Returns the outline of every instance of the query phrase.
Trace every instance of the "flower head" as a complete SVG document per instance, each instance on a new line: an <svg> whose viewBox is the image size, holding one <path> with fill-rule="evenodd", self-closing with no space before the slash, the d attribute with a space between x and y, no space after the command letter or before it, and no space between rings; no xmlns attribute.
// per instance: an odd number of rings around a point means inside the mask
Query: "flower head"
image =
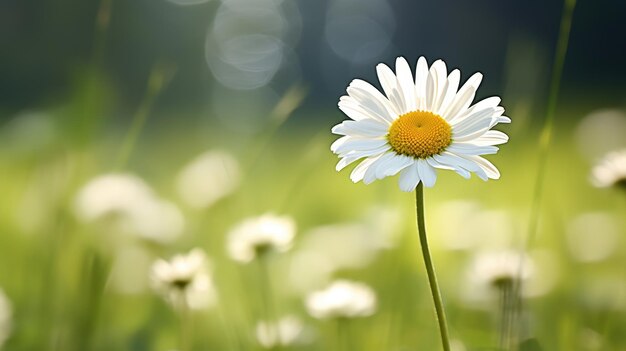
<svg viewBox="0 0 626 351"><path fill-rule="evenodd" d="M151 271L151 277L154 288L170 302L174 304L184 303L189 307L193 309L200 309L208 307L214 303L216 295L213 286L208 267L208 259L202 250L198 249L194 249L185 255L176 255L169 261L160 259L153 263Z"/></svg>
<svg viewBox="0 0 626 351"><path fill-rule="evenodd" d="M508 136L502 132L489 129L500 123L509 123L510 119L504 116L499 97L490 97L471 105L483 75L476 73L459 89L460 71L455 69L448 75L445 63L441 60L435 61L429 69L425 57L420 57L417 63L415 79L406 60L400 56L396 61L396 73L382 63L377 66L378 77L385 95L369 83L359 79L353 80L347 90L348 95L340 97L339 108L351 119L334 126L331 132L343 136L332 144L331 150L341 158L336 167L338 171L357 160L364 159L351 173L351 178L354 182L363 181L366 185L378 179L400 173L399 184L402 191L413 191L420 181L429 188L435 184L437 176L435 169L453 170L465 178L474 173L483 180L499 178L500 174L496 167L480 155L497 153L499 145L508 141Z"/></svg>
<svg viewBox="0 0 626 351"><path fill-rule="evenodd" d="M306 307L308 311L313 317L321 319L332 318L347 318L362 317L371 315L375 312L376 306L376 296L373 290L368 286L362 283L353 282L345 280L337 280L324 290L311 293L306 300Z"/></svg>
<svg viewBox="0 0 626 351"><path fill-rule="evenodd" d="M614 151L606 155L592 170L591 178L592 184L598 187L621 187L626 189L626 149Z"/></svg>
<svg viewBox="0 0 626 351"><path fill-rule="evenodd" d="M245 263L251 261L259 255L269 251L274 251L283 252L289 249L292 245L295 234L296 226L294 220L287 216L278 216L270 214L266 214L259 217L250 218L246 219L234 228L229 234L227 248L230 255L234 260Z"/></svg>
<svg viewBox="0 0 626 351"><path fill-rule="evenodd" d="M131 174L119 173L112 173L99 176L89 181L78 193L75 200L75 214L82 222L92 222L107 219L114 219L114 223L124 232L130 232L137 235L141 238L161 243L171 242L180 236L184 228L184 218L177 206L170 202L162 199L140 178Z"/></svg>
<svg viewBox="0 0 626 351"><path fill-rule="evenodd" d="M534 265L530 258L515 251L509 250L504 250L500 251L494 251L481 253L476 256L470 267L470 278L477 283L487 286L492 286L496 287L504 285L509 285L519 278L526 281L533 273L534 269Z"/></svg>

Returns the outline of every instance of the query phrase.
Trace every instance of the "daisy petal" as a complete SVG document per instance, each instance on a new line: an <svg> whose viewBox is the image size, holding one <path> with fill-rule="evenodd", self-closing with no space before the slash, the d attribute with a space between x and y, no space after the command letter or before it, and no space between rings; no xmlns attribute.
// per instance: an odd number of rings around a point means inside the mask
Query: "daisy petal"
<svg viewBox="0 0 626 351"><path fill-rule="evenodd" d="M444 165L448 165L452 167L459 167L471 172L474 172L480 178L484 180L488 179L486 172L476 163L468 159L452 153L444 152L440 155L434 155L433 158Z"/></svg>
<svg viewBox="0 0 626 351"><path fill-rule="evenodd" d="M443 117L450 121L454 119L456 115L462 112L468 108L474 98L476 91L482 80L482 74L478 72L469 78L465 84L460 88L455 97L455 98L448 108L444 113Z"/></svg>
<svg viewBox="0 0 626 351"><path fill-rule="evenodd" d="M477 145L499 145L508 142L509 138L506 134L500 131L494 130L488 130L486 133L475 139L471 142Z"/></svg>
<svg viewBox="0 0 626 351"><path fill-rule="evenodd" d="M387 144L387 140L383 139L359 138L355 138L348 136L339 139L331 145L331 150L335 153L341 153L351 151L363 151L372 150L380 147Z"/></svg>
<svg viewBox="0 0 626 351"><path fill-rule="evenodd" d="M479 156L469 155L467 156L461 156L472 161L479 165L489 178L494 179L499 179L500 177L500 173L498 169L492 163L485 159Z"/></svg>
<svg viewBox="0 0 626 351"><path fill-rule="evenodd" d="M393 120L389 113L385 107L381 102L376 99L371 98L371 95L367 92L361 89L354 86L349 86L346 90L349 95L353 100L348 100L345 102L352 103L356 102L356 106L352 107L360 107L367 112L368 112L373 116L382 121L387 121L389 122Z"/></svg>
<svg viewBox="0 0 626 351"><path fill-rule="evenodd" d="M335 126L331 129L332 133L340 135L352 135L366 137L381 137L387 134L389 127L375 120L367 119L368 120L354 121L345 121Z"/></svg>
<svg viewBox="0 0 626 351"><path fill-rule="evenodd" d="M361 105L355 98L351 96L343 96L340 100L338 104L339 109L347 115L354 120L374 119L383 123L390 124L389 120L392 118L385 113L381 112L381 109L371 104Z"/></svg>
<svg viewBox="0 0 626 351"><path fill-rule="evenodd" d="M442 60L438 60L433 63L429 72L427 81L426 86L426 109L429 111L438 111L438 101L440 101L446 81L447 69L445 64Z"/></svg>
<svg viewBox="0 0 626 351"><path fill-rule="evenodd" d="M369 83L363 80L359 79L354 79L350 85L354 87L359 89L368 94L386 109L390 115L396 115L400 113L391 102L375 87Z"/></svg>
<svg viewBox="0 0 626 351"><path fill-rule="evenodd" d="M474 155L496 154L498 150L498 147L489 145L485 146L485 145L481 146L468 143L452 143L446 150L455 154Z"/></svg>
<svg viewBox="0 0 626 351"><path fill-rule="evenodd" d="M340 159L335 168L337 170L335 171L340 171L347 166L360 159L362 157L345 157Z"/></svg>
<svg viewBox="0 0 626 351"><path fill-rule="evenodd" d="M454 98L457 92L458 86L460 82L460 72L457 68L451 72L446 81L446 84L443 91L442 96L439 102L439 107L435 112L440 115L446 110Z"/></svg>
<svg viewBox="0 0 626 351"><path fill-rule="evenodd" d="M420 177L425 187L430 187L434 186L437 177L434 169L430 166L426 160L422 159L417 159L418 172Z"/></svg>
<svg viewBox="0 0 626 351"><path fill-rule="evenodd" d="M458 166L445 165L445 164L440 163L432 157L430 157L425 160L433 167L439 169L451 170L454 171L466 179L468 179L471 177L471 173L465 169Z"/></svg>
<svg viewBox="0 0 626 351"><path fill-rule="evenodd" d="M378 64L376 68L379 80L384 91L389 100L396 106L398 111L402 114L408 112L405 107L404 98L402 93L398 87L398 82L394 73L387 65L380 63L382 64Z"/></svg>
<svg viewBox="0 0 626 351"><path fill-rule="evenodd" d="M373 156L384 153L385 152L389 150L390 150L390 145L386 144L376 148L368 150L358 151L354 150L350 150L346 152L341 153L337 154L341 157L352 157L361 158Z"/></svg>
<svg viewBox="0 0 626 351"><path fill-rule="evenodd" d="M455 97L446 110L443 114L442 117L446 119L448 122L452 122L458 114L466 109L470 104L475 95L476 89L470 86L464 90L458 92Z"/></svg>
<svg viewBox="0 0 626 351"><path fill-rule="evenodd" d="M396 73L398 84L400 89L403 94L404 106L406 112L417 110L417 100L415 90L415 85L413 82L413 76L409 65L405 58L399 56L396 60Z"/></svg>
<svg viewBox="0 0 626 351"><path fill-rule="evenodd" d="M363 177L363 184L370 184L377 179L376 175L378 171L385 162L393 157L394 153L389 152L382 155L374 162L369 167L365 173Z"/></svg>
<svg viewBox="0 0 626 351"><path fill-rule="evenodd" d="M399 181L399 186L402 191L409 192L413 191L416 187L420 180L420 179L417 167L417 162L413 162L412 164L404 169L400 172Z"/></svg>
<svg viewBox="0 0 626 351"><path fill-rule="evenodd" d="M364 160L355 167L351 173L350 178L354 183L356 183L362 180L365 174L365 173L368 169L379 157L372 157Z"/></svg>
<svg viewBox="0 0 626 351"><path fill-rule="evenodd" d="M407 167L414 163L414 159L404 155L396 155L389 160L383 165L382 165L377 169L376 176L379 180L387 176L392 176L396 174Z"/></svg>
<svg viewBox="0 0 626 351"><path fill-rule="evenodd" d="M426 60L423 56L418 59L416 67L415 82L416 90L416 96L418 100L417 109L422 110L426 109L426 83L428 75L428 65Z"/></svg>

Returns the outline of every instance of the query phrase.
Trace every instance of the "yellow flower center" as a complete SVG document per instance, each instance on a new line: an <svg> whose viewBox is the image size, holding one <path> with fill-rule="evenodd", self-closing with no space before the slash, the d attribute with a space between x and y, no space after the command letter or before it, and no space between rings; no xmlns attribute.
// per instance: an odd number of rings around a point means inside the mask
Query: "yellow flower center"
<svg viewBox="0 0 626 351"><path fill-rule="evenodd" d="M423 159L443 152L452 142L452 130L450 125L440 116L431 112L425 111L414 111L399 116L391 125L388 132L387 139L391 147L396 153Z"/></svg>

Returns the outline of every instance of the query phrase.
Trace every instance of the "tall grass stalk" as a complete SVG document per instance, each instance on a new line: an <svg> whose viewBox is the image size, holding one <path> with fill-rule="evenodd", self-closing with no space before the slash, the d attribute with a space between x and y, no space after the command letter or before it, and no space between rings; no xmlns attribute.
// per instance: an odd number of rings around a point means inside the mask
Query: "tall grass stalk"
<svg viewBox="0 0 626 351"><path fill-rule="evenodd" d="M191 351L193 348L192 344L193 338L193 329L191 312L188 303L186 296L185 289L181 289L176 308L179 320L179 351Z"/></svg>
<svg viewBox="0 0 626 351"><path fill-rule="evenodd" d="M545 121L541 131L538 154L538 164L528 222L528 228L527 232L520 255L520 261L518 272L513 291L515 302L512 306L512 312L515 324L513 328L514 337L518 334L521 322L521 303L522 274L524 254L532 245L536 237L540 218L540 213L547 168L547 164L553 133L553 129L563 68L567 52L571 28L574 9L576 4L576 0L565 0L564 4L556 50L553 63ZM514 350L518 347L514 345Z"/></svg>
<svg viewBox="0 0 626 351"><path fill-rule="evenodd" d="M154 65L151 71L145 93L139 106L132 119L131 125L124 139L116 161L115 169L122 169L128 161L155 102L160 93L164 89L174 76L176 69L174 66L159 62Z"/></svg>
<svg viewBox="0 0 626 351"><path fill-rule="evenodd" d="M264 252L258 256L257 263L258 261L261 302L263 309L263 314L261 318L265 319L269 329L273 328L278 321L274 304L274 299L271 276L269 268L268 253ZM278 346L274 346L271 350L279 350L280 346L278 345L281 343L277 343ZM276 333L280 333L279 329L277 326Z"/></svg>

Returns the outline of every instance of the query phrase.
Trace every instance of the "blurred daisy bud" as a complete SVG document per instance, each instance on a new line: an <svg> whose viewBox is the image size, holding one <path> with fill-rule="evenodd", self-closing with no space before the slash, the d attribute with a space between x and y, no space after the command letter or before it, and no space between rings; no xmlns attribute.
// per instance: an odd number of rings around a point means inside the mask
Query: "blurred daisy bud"
<svg viewBox="0 0 626 351"><path fill-rule="evenodd" d="M110 215L125 214L137 207L142 206L146 198L150 198L153 196L152 191L148 185L140 178L130 174L106 174L95 178L90 181L81 189L76 198L75 203L75 212L79 219L87 222L96 220Z"/></svg>
<svg viewBox="0 0 626 351"><path fill-rule="evenodd" d="M519 254L519 252L511 250L506 250L502 251L497 251L480 253L474 259L470 267L470 279L482 284L497 287L512 285L514 281L520 278L524 280L528 279L533 273L534 269L534 265L528 256Z"/></svg>
<svg viewBox="0 0 626 351"><path fill-rule="evenodd" d="M306 299L306 307L310 315L318 319L339 318L350 318L370 316L375 313L376 307L376 296L374 291L368 286L362 283L348 281L346 280L337 280L323 290L311 293Z"/></svg>
<svg viewBox="0 0 626 351"><path fill-rule="evenodd" d="M256 336L257 340L261 346L267 349L273 349L277 347L283 347L293 345L303 341L304 326L301 320L294 316L286 316L275 322L262 321L257 324L256 331Z"/></svg>
<svg viewBox="0 0 626 351"><path fill-rule="evenodd" d="M143 180L133 175L120 173L121 174L108 174L97 177L86 184L79 192L75 200L75 214L82 222L92 222L100 220L112 219L117 228L124 232L130 232L144 239L162 243L171 242L180 236L184 228L184 218L181 212L173 203L160 199Z"/></svg>
<svg viewBox="0 0 626 351"><path fill-rule="evenodd" d="M12 308L11 304L9 300L0 288L0 350L2 346L9 337L11 333L12 325Z"/></svg>
<svg viewBox="0 0 626 351"><path fill-rule="evenodd" d="M593 167L591 174L591 182L594 186L602 188L611 187L617 187L626 189L626 149L615 151L609 153Z"/></svg>
<svg viewBox="0 0 626 351"><path fill-rule="evenodd" d="M240 169L238 161L228 153L221 151L207 151L194 159L181 170L178 176L176 184L177 190L180 197L188 206L198 209L209 207L219 200L229 195L238 187L240 179Z"/></svg>
<svg viewBox="0 0 626 351"><path fill-rule="evenodd" d="M160 259L153 263L151 270L151 278L154 289L164 297L169 302L176 306L183 304L192 309L198 310L210 307L216 302L216 294L210 274L208 260L206 256L202 250L196 248L185 255L176 255L168 261Z"/></svg>
<svg viewBox="0 0 626 351"><path fill-rule="evenodd" d="M231 231L228 236L227 249L230 256L233 260L244 263L250 262L257 257L272 251L281 252L285 252L291 248L295 234L296 228L295 222L291 217L285 216L278 216L271 214L266 214L259 217L249 218L244 220Z"/></svg>

